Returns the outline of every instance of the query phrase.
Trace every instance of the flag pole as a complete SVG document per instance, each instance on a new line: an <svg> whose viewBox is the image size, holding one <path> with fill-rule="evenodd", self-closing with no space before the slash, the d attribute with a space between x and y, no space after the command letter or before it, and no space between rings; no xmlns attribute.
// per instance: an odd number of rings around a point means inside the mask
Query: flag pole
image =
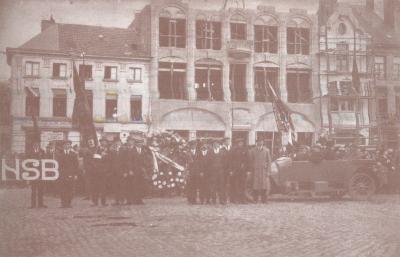
<svg viewBox="0 0 400 257"><path fill-rule="evenodd" d="M358 146L359 146L360 142L359 143L360 125L360 99L358 89L359 85L356 86L355 83L356 83L354 74L356 72L358 73L358 67L356 71L355 72L354 70L356 66L357 68L356 51L356 31L354 30L353 34L354 38L353 43L353 69L352 74L353 72L352 80L352 84L354 91L355 89L356 97L356 136L355 141L356 139L355 145ZM360 75L357 74L358 77L359 76ZM357 82L358 84L359 82L357 80ZM359 81L359 77L358 78Z"/></svg>

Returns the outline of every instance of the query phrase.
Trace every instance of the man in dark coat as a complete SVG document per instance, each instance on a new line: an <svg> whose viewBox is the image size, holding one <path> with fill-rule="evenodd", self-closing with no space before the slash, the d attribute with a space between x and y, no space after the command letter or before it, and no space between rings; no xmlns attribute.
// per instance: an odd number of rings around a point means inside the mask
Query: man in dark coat
<svg viewBox="0 0 400 257"><path fill-rule="evenodd" d="M134 142L135 142L134 138L130 136L127 141L127 143L123 146L122 147L120 151L121 159L121 165L123 180L123 195L124 199L128 205L133 203L134 187L134 175L132 169L132 156L134 149Z"/></svg>
<svg viewBox="0 0 400 257"><path fill-rule="evenodd" d="M58 154L56 158L58 162L59 166L59 171L60 175L59 180L59 190L61 202L61 208L71 208L72 198L73 200L74 181L76 177L78 170L78 160L77 156L71 149L71 141L64 141L64 149Z"/></svg>
<svg viewBox="0 0 400 257"><path fill-rule="evenodd" d="M131 154L131 169L130 169L133 173L133 204L144 204L143 199L146 193L147 187L147 183L150 177L151 169L152 165L150 159L151 156L148 150L144 145L144 139L140 138L135 140L135 146Z"/></svg>
<svg viewBox="0 0 400 257"><path fill-rule="evenodd" d="M100 139L100 146L98 147L93 155L92 164L91 176L92 182L92 201L94 206L98 206L99 199L103 207L107 205L106 201L107 189L109 176L109 163L107 143L107 139Z"/></svg>
<svg viewBox="0 0 400 257"><path fill-rule="evenodd" d="M209 204L211 199L210 198L211 194L210 193L210 177L211 179L210 160L211 162L208 146L207 144L203 144L200 149L200 152L198 158L199 181L199 193L200 203L202 204L206 203Z"/></svg>
<svg viewBox="0 0 400 257"><path fill-rule="evenodd" d="M246 180L249 161L247 148L244 145L244 139L238 139L237 144L232 150L230 161L232 166L232 182L231 186L233 187L232 197L231 202L236 203L247 203L248 201L245 194L246 186Z"/></svg>
<svg viewBox="0 0 400 257"><path fill-rule="evenodd" d="M197 142L193 140L189 142L189 151L187 155L187 163L186 192L187 199L189 204L196 204L197 202L197 195L199 180L199 166L198 168L199 160L198 158L199 154Z"/></svg>
<svg viewBox="0 0 400 257"><path fill-rule="evenodd" d="M215 204L218 197L219 204L226 204L226 172L227 174L226 167L227 165L225 164L226 158L225 159L226 152L225 148L221 148L220 142L216 141L212 143L214 144L210 154L210 161L209 168L210 166L209 178L209 182L211 198L211 203Z"/></svg>
<svg viewBox="0 0 400 257"><path fill-rule="evenodd" d="M222 146L221 149L223 153L224 159L224 163L225 167L224 168L226 172L225 185L225 189L230 202L234 202L235 195L234 184L233 170L232 161L232 148L230 140L230 138L224 138L224 141Z"/></svg>
<svg viewBox="0 0 400 257"><path fill-rule="evenodd" d="M30 208L45 208L48 207L44 205L43 200L44 189L45 185L41 178L39 178L36 180L30 181L31 189L31 204ZM45 158L45 153L40 147L39 143L35 142L30 152L28 152L27 159L34 159L39 161L40 163L43 158ZM39 169L40 171L40 167L39 165Z"/></svg>
<svg viewBox="0 0 400 257"><path fill-rule="evenodd" d="M112 188L112 192L114 196L115 200L115 205L119 205L124 203L124 190L123 192L124 181L122 163L123 163L121 151L120 150L121 146L121 142L117 139L112 145L109 152L108 156L109 162L109 167L111 179Z"/></svg>

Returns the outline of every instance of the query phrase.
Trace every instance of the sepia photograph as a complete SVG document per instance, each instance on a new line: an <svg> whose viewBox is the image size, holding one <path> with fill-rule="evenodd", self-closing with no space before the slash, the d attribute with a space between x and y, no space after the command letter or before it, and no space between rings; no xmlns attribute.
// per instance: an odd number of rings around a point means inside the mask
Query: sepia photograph
<svg viewBox="0 0 400 257"><path fill-rule="evenodd" d="M0 257L400 257L400 0L0 0Z"/></svg>

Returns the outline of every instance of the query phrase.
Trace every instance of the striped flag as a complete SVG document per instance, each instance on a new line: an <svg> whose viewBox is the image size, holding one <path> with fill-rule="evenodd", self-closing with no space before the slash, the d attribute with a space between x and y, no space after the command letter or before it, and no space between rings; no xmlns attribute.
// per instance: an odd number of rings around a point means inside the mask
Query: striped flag
<svg viewBox="0 0 400 257"><path fill-rule="evenodd" d="M75 98L73 111L72 118L72 123L74 127L77 127L81 135L81 141L83 146L92 147L98 147L98 141L95 126L93 120L92 113L90 110L88 100L86 96L85 89L85 81L80 78L74 63L73 66L73 83L75 94Z"/></svg>
<svg viewBox="0 0 400 257"><path fill-rule="evenodd" d="M272 99L272 105L276 123L278 130L279 131L287 134L288 136L288 142L292 145L294 145L297 140L294 124L292 120L291 115L292 111L290 109L277 95L275 91L269 81L267 81L268 89Z"/></svg>

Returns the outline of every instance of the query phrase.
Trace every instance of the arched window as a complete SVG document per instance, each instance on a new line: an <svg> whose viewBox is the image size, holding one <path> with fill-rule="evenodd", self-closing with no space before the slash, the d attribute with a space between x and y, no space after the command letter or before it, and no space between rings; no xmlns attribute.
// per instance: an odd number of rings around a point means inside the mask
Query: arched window
<svg viewBox="0 0 400 257"><path fill-rule="evenodd" d="M247 36L247 30L246 28L247 26L245 17L239 14L233 14L230 20L230 25L231 39L242 40L246 40Z"/></svg>
<svg viewBox="0 0 400 257"><path fill-rule="evenodd" d="M167 58L159 60L158 79L158 86L161 99L186 99L186 91L185 87L186 79L186 63L180 62L182 61L177 62L173 59Z"/></svg>
<svg viewBox="0 0 400 257"><path fill-rule="evenodd" d="M159 43L160 47L169 47L186 48L186 18L184 13L179 9L175 7L167 7L161 11L159 19Z"/></svg>
<svg viewBox="0 0 400 257"><path fill-rule="evenodd" d="M269 16L259 16L256 20L254 27L254 46L255 52L262 53L266 52L271 53L277 53L278 47L278 25L275 19Z"/></svg>
<svg viewBox="0 0 400 257"><path fill-rule="evenodd" d="M308 55L310 51L310 23L304 19L300 18L294 18L288 23L287 32L287 50L288 54L295 54Z"/></svg>

